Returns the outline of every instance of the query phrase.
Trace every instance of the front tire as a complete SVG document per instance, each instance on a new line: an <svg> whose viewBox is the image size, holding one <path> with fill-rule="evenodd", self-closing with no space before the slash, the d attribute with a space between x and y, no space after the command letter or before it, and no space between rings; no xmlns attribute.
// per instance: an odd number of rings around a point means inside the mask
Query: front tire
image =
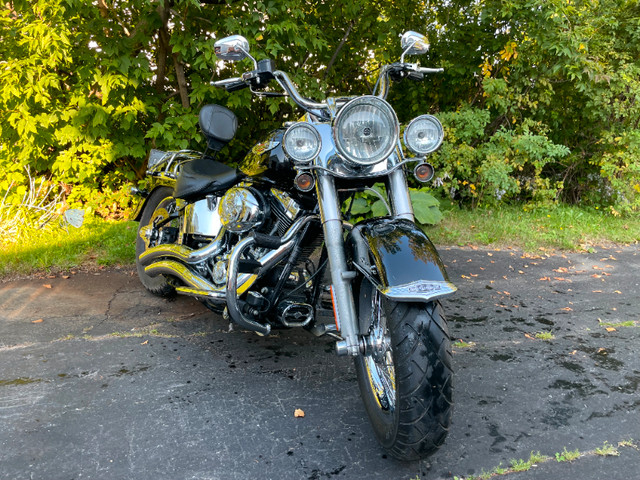
<svg viewBox="0 0 640 480"><path fill-rule="evenodd" d="M389 454L400 460L414 460L426 457L434 452L444 443L451 422L452 410L452 356L447 325L439 302L419 303L395 302L384 297L369 281L363 280L359 296L359 319L361 333L368 336L365 355L359 355L355 360L358 382L365 407L378 440Z"/></svg>
<svg viewBox="0 0 640 480"><path fill-rule="evenodd" d="M160 187L153 191L148 200L145 206L140 220L136 242L136 267L139 278L144 287L152 294L163 297L169 297L175 295L175 288L171 285L166 277L162 275L152 277L145 273L144 266L140 264L139 257L148 247L147 243L142 237L144 230L153 227L154 219L158 219L161 216L166 216L166 212L175 207L175 200L172 196L172 190L167 187ZM154 246L159 243L158 235L161 235L161 229L153 233L155 237L149 241L149 246Z"/></svg>

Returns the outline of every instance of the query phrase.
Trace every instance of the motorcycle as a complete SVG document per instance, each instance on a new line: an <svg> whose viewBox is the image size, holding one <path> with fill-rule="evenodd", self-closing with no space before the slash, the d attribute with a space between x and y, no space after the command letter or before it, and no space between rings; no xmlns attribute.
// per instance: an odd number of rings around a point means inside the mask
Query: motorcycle
<svg viewBox="0 0 640 480"><path fill-rule="evenodd" d="M199 113L199 124L207 143L205 152L152 150L148 159L147 188L134 191L142 197L134 216L139 223L136 251L138 277L149 292L162 296L177 294L193 296L241 328L266 336L275 328L303 328L316 335L334 338L336 354L353 356L361 395L377 439L388 453L401 460L414 460L431 454L445 441L452 415L452 356L447 324L439 299L456 291L432 242L415 223L407 182L407 167L414 165L413 174L420 183L431 180L435 169L424 159L441 145L444 129L432 115L419 115L405 127L402 143L414 156L404 157L397 114L386 100L391 80L418 79L441 70L403 61L406 55L424 54L429 47L425 36L409 31L402 36L400 61L382 67L373 94L316 101L303 97L285 72L277 70L273 59L257 61L249 54L249 42L238 34L217 41L213 47L218 58L225 61L253 60L253 69L240 76L210 83L231 92L249 87L256 95L274 95L266 86L275 84L305 112L297 122L288 122L250 150L237 169L224 164L215 156L236 135L237 117L220 105L205 105ZM350 207L357 193L371 191L388 208L386 216L351 223ZM387 198L373 184L383 182ZM331 312L333 319L324 322L322 312Z"/></svg>

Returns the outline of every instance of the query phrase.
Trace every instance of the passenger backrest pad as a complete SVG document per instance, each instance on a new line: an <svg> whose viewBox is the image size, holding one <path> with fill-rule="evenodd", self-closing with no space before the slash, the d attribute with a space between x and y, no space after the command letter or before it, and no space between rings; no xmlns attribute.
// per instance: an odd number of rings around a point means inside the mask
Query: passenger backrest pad
<svg viewBox="0 0 640 480"><path fill-rule="evenodd" d="M213 104L205 105L200 111L199 118L200 128L207 139L208 147L213 150L218 151L233 138L237 130L237 119L234 113L225 107Z"/></svg>

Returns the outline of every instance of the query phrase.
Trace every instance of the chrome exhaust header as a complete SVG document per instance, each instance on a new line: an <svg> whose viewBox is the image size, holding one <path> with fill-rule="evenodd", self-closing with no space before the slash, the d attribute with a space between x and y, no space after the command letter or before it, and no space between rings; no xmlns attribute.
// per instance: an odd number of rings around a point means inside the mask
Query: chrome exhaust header
<svg viewBox="0 0 640 480"><path fill-rule="evenodd" d="M145 267L145 273L152 277L163 275L176 277L184 286L175 287L178 293L196 297L204 297L213 302L227 305L231 319L239 325L262 335L269 335L270 325L257 322L244 316L238 306L238 298L243 294L265 273L289 254L295 243L293 239L300 229L318 217L314 215L301 218L295 222L280 240L280 245L272 249L257 260L259 265L257 273L238 273L239 263L245 249L253 245L256 240L252 237L246 237L233 248L228 267L226 285L217 286L196 272L185 263L192 264L200 262L224 247L223 235L221 234L210 244L198 250L192 250L185 246L172 244L160 245L144 252L139 258Z"/></svg>
<svg viewBox="0 0 640 480"><path fill-rule="evenodd" d="M184 245L172 244L162 244L148 249L139 255L139 261L143 266L147 267L160 258L166 257L177 260L183 263L191 265L199 263L222 252L225 245L225 229L222 228L215 239L207 245L199 249L194 250Z"/></svg>

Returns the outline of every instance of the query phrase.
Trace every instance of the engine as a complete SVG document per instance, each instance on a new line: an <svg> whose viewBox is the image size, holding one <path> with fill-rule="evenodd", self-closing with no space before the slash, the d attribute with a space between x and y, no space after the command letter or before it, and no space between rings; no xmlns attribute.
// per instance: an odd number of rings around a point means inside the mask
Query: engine
<svg viewBox="0 0 640 480"><path fill-rule="evenodd" d="M209 278L217 285L226 284L227 264L231 250L238 240L253 231L275 236L283 236L291 226L301 209L297 203L286 193L275 188L265 191L257 189L250 184L242 184L230 189L221 197L208 196L207 198L188 205L182 232L196 247L215 241L220 243L223 238L217 238L221 232L224 232L226 248L196 267L203 275ZM257 249L251 253L256 259L268 252L263 249Z"/></svg>

